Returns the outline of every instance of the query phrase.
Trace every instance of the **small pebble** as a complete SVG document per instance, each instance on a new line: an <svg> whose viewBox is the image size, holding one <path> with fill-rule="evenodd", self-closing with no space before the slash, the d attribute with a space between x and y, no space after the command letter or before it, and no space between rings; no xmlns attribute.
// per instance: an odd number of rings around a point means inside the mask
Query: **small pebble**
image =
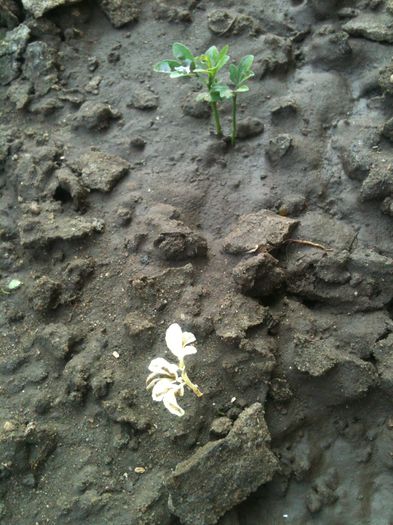
<svg viewBox="0 0 393 525"><path fill-rule="evenodd" d="M15 423L14 423L11 421L6 421L3 426L4 431L7 432L12 432L16 427Z"/></svg>

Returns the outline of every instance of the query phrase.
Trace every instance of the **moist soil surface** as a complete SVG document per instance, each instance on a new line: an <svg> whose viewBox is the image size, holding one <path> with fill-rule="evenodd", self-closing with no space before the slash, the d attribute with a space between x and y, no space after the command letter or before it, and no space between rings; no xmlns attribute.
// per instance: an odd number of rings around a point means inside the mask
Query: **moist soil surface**
<svg viewBox="0 0 393 525"><path fill-rule="evenodd" d="M393 3L389 0L284 0L235 2L228 0L107 0L77 3L70 0L5 0L0 5L0 504L1 525L87 524L94 525L389 525L393 523L393 302L393 82ZM184 42L198 55L212 45L230 47L231 61L253 53L255 77L250 81L250 91L239 98L239 140L235 147L214 135L209 107L195 100L201 88L194 79L172 79L152 71L153 64L171 55L172 42ZM186 358L188 374L204 393L199 399L188 389L178 400L186 415L172 415L145 390L149 362L158 356L176 362L164 343L166 330L173 322L195 334L197 353ZM229 134L231 113L229 103L221 107L225 135Z"/></svg>

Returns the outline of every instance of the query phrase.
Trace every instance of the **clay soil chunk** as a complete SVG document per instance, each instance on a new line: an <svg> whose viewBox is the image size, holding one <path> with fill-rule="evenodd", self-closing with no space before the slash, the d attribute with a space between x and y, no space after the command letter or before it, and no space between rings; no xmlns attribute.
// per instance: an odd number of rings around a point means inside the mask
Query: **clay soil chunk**
<svg viewBox="0 0 393 525"><path fill-rule="evenodd" d="M261 306L256 300L237 294L228 294L222 301L214 317L214 325L217 335L224 340L232 341L241 339L245 337L246 332L249 328L261 325L269 316L268 308Z"/></svg>
<svg viewBox="0 0 393 525"><path fill-rule="evenodd" d="M19 76L21 68L21 59L26 48L30 35L30 30L26 25L22 24L7 34L0 42L0 85L6 85Z"/></svg>
<svg viewBox="0 0 393 525"><path fill-rule="evenodd" d="M1 26L5 25L7 28L12 29L18 25L21 14L19 6L14 0L2 0L0 7L0 24Z"/></svg>
<svg viewBox="0 0 393 525"><path fill-rule="evenodd" d="M138 20L140 12L140 6L141 2L138 0L101 0L100 5L114 27L117 28L121 27L129 23L135 22Z"/></svg>
<svg viewBox="0 0 393 525"><path fill-rule="evenodd" d="M300 336L296 339L295 348L295 357L294 364L298 370L313 377L320 377L329 373L329 382L332 387L329 400L333 404L339 404L344 400L354 399L365 394L370 387L374 385L377 379L375 368L372 364L352 354L345 354L342 349L338 350L335 346L336 342L332 339L314 341Z"/></svg>
<svg viewBox="0 0 393 525"><path fill-rule="evenodd" d="M362 16L357 18L346 23L342 28L350 35L356 37L362 37L372 41L388 43L393 43L393 34L390 27L388 26L386 17L379 17L367 15Z"/></svg>
<svg viewBox="0 0 393 525"><path fill-rule="evenodd" d="M55 217L49 213L47 214L42 212L39 217L29 217L22 219L19 223L19 233L22 246L29 247L37 247L42 246L56 240L70 240L80 238L88 235L96 231L101 231L103 228L103 222L97 219L89 220L79 217Z"/></svg>
<svg viewBox="0 0 393 525"><path fill-rule="evenodd" d="M255 297L267 297L281 287L285 279L285 275L282 269L278 265L278 261L268 253L264 252L239 263L233 270L233 278L242 293Z"/></svg>
<svg viewBox="0 0 393 525"><path fill-rule="evenodd" d="M256 213L241 216L236 227L227 236L224 240L224 252L232 254L239 254L254 250L258 247L266 247L266 249L279 245L288 238L299 222L289 218L283 217L268 210L262 210Z"/></svg>
<svg viewBox="0 0 393 525"><path fill-rule="evenodd" d="M36 18L40 17L49 10L62 6L73 4L80 0L22 0L22 3L25 9L29 12Z"/></svg>
<svg viewBox="0 0 393 525"><path fill-rule="evenodd" d="M118 181L128 172L129 168L128 162L119 157L100 152L101 151L91 151L83 156L80 160L80 164L82 175L82 181L89 189L105 192L110 192Z"/></svg>
<svg viewBox="0 0 393 525"><path fill-rule="evenodd" d="M223 514L242 501L260 486L272 479L274 473L277 469L277 460L269 448L270 436L265 422L261 403L256 403L243 411L226 437L217 441L209 442L202 447L189 458L176 466L175 472L169 482L170 502L171 509L180 519L184 525L215 525Z"/></svg>

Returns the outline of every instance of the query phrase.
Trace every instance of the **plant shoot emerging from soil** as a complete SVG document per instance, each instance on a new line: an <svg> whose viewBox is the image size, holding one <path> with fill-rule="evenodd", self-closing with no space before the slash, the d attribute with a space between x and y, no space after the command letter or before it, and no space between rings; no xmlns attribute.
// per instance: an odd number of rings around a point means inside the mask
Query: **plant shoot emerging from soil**
<svg viewBox="0 0 393 525"><path fill-rule="evenodd" d="M152 397L154 401L162 402L169 412L180 417L185 414L184 410L178 405L177 397L182 397L186 386L199 397L203 395L198 386L192 383L188 376L184 360L187 355L195 354L197 352L196 348L192 345L196 340L195 336L189 332L183 332L180 326L176 323L169 326L167 330L165 339L168 349L178 358L178 364L170 363L166 359L159 357L152 360L147 370L151 372L146 381L146 388L152 391Z"/></svg>
<svg viewBox="0 0 393 525"><path fill-rule="evenodd" d="M201 100L210 104L217 136L222 137L223 133L218 109L220 103L227 99L232 100L232 123L231 142L233 146L236 142L237 134L237 97L239 93L246 93L249 89L246 82L255 75L251 70L254 58L252 54L242 58L238 64L230 64L229 73L230 86L218 78L218 74L231 58L228 54L229 46L224 46L220 51L213 45L203 54L195 57L185 45L178 43L173 43L172 50L175 60L170 59L161 61L154 66L154 71L169 74L170 78L198 78L207 90L197 95L197 100Z"/></svg>

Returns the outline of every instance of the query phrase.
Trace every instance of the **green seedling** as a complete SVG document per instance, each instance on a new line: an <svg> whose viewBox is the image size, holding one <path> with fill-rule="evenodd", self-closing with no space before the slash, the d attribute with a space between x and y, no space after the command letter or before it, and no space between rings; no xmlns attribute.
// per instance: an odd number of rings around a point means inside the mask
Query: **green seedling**
<svg viewBox="0 0 393 525"><path fill-rule="evenodd" d="M249 88L246 84L247 81L254 76L252 69L254 59L254 55L247 55L241 59L238 65L232 64L229 66L230 80L234 87L231 91L232 99L232 130L231 141L233 146L236 142L237 134L237 97L239 93L249 92Z"/></svg>
<svg viewBox="0 0 393 525"><path fill-rule="evenodd" d="M230 69L230 81L233 86L229 86L218 78L218 74L231 58L228 54L229 46L224 46L221 51L214 46L210 47L204 54L195 57L185 45L178 43L173 43L172 50L175 60L164 60L154 65L154 71L167 74L172 78L197 78L207 90L197 95L197 99L209 103L211 108L217 136L222 137L223 133L219 114L218 105L227 99L232 99L232 132L231 143L235 145L237 132L237 94L248 91L246 83L253 75L251 69L254 57L249 55L241 59L239 65L231 64Z"/></svg>

